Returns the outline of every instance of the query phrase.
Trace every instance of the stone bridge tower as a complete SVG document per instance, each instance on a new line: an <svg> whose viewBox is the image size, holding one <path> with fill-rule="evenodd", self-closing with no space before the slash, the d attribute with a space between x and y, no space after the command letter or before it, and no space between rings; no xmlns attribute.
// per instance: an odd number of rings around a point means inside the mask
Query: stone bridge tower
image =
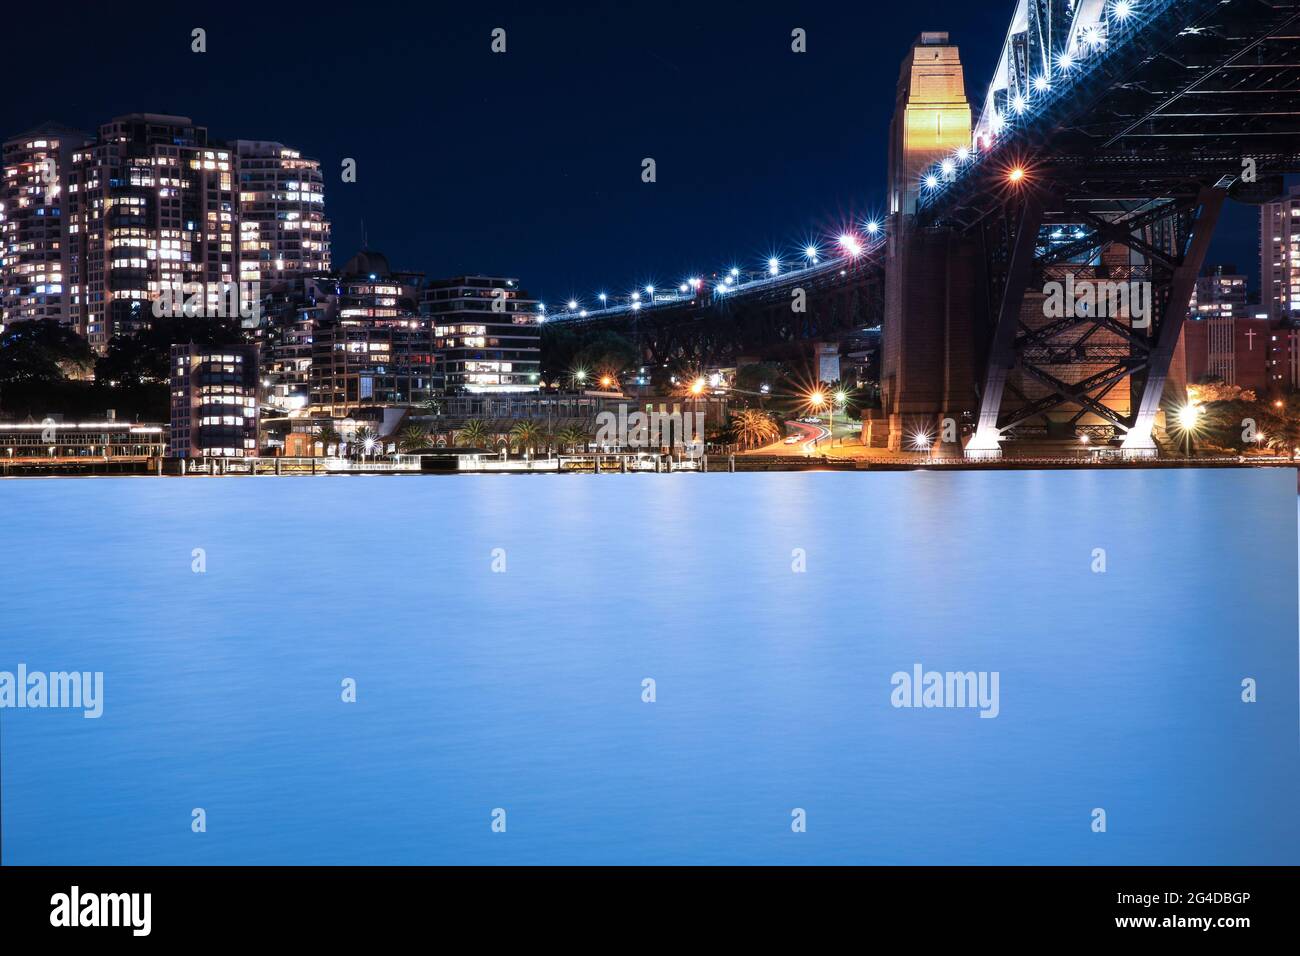
<svg viewBox="0 0 1300 956"><path fill-rule="evenodd" d="M944 230L913 230L911 221L924 174L944 158L971 144L971 113L958 49L943 32L922 32L903 61L898 84L896 107L890 128L888 200L890 214L881 369L882 416L869 423L870 444L901 450L927 435L937 444L953 430L944 428L944 419L952 419L959 441L945 450L960 454L960 425L975 409L973 323L976 297L984 293L969 241Z"/></svg>

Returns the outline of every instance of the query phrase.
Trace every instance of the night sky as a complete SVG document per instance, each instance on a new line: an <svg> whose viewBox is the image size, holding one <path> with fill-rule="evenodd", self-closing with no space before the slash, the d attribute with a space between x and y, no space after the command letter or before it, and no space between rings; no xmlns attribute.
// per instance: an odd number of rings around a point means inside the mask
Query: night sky
<svg viewBox="0 0 1300 956"><path fill-rule="evenodd" d="M937 0L923 4L753 2L731 3L554 4L552 14L521 3L485 9L476 4L219 5L204 13L141 5L76 14L76 23L62 22L52 5L20 5L6 13L16 41L6 46L0 134L7 137L49 118L89 131L116 114L139 111L187 115L217 138L277 139L323 162L335 264L340 265L362 245L362 219L370 247L387 253L394 266L424 271L430 277L476 272L518 275L530 291L550 301L621 292L652 282L676 285L684 276L791 256L807 242L883 209L887 133L901 58L921 30L948 30L962 52L968 95L978 110L1014 5L994 16L989 4ZM1210 260L1234 262L1258 285L1257 210L1234 205L1220 225ZM796 26L808 31L808 53L792 54L789 35ZM358 160L358 183L339 181L344 156ZM206 28L208 53L190 52L192 28ZM641 183L642 158L656 159L658 182ZM507 30L507 53L491 53L491 30Z"/></svg>

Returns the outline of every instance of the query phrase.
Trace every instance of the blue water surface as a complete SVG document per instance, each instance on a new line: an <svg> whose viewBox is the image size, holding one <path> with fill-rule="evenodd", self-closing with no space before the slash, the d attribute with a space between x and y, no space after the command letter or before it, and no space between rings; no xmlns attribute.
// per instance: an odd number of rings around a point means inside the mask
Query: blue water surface
<svg viewBox="0 0 1300 956"><path fill-rule="evenodd" d="M1300 864L1296 476L1285 470L1136 470L1130 471L18 480L0 482L4 598L0 621L0 669L103 671L104 716L54 709L1 711L3 864L442 863L936 863ZM924 669L999 672L1000 715L986 720L971 708L893 708L891 675ZM207 832L191 832L192 809L206 810ZM1258 702L1241 701L1246 677L1258 681ZM506 833L492 832L493 809L506 810ZM357 702L342 701L343 679L356 680ZM794 809L806 811L807 832L791 831ZM1094 808L1106 811L1106 833L1092 832ZM643 679L655 680L656 701L643 702ZM193 572L194 549L204 549L206 572Z"/></svg>

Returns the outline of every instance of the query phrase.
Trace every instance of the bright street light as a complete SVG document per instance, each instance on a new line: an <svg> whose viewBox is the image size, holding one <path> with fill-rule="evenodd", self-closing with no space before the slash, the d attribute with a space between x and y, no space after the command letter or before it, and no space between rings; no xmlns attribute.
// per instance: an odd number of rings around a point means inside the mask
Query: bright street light
<svg viewBox="0 0 1300 956"><path fill-rule="evenodd" d="M1185 438L1187 456L1191 458L1191 440L1199 425L1199 420L1203 410L1199 406L1189 403L1180 407L1177 412L1177 423Z"/></svg>

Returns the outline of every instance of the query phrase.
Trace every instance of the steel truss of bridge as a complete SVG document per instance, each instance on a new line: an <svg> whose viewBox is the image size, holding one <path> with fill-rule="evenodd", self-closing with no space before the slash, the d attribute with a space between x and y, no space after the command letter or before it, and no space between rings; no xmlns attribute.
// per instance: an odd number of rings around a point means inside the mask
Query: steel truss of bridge
<svg viewBox="0 0 1300 956"><path fill-rule="evenodd" d="M1282 192L1282 175L1300 171L1300 5L1262 0L1177 0L1148 3L1147 19L1090 69L1069 80L1069 93L1004 135L978 164L920 201L913 228L941 228L972 237L985 258L984 328L976 330L984 367L976 376L978 412L969 454L998 454L999 440L1055 410L1072 416L1071 425L1090 413L1109 423L1136 454L1154 453L1151 434L1195 283L1225 199L1261 203ZM1048 283L1080 268L1094 281L1150 283L1151 308L1147 322L1097 313L1050 317L1031 308ZM1127 411L1117 411L1105 399L1126 380L1131 394Z"/></svg>

